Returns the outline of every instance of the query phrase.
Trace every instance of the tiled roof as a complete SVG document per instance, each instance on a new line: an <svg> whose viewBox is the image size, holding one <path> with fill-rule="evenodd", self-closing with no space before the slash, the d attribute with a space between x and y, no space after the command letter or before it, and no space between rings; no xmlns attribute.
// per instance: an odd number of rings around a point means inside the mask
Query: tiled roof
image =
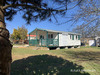
<svg viewBox="0 0 100 75"><path fill-rule="evenodd" d="M30 37L36 37L36 35L30 35ZM29 36L27 33L27 38Z"/></svg>

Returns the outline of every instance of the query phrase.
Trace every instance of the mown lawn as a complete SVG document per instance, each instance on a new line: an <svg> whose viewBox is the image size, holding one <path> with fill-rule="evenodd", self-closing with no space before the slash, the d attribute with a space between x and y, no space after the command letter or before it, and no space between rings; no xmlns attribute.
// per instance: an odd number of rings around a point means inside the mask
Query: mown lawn
<svg viewBox="0 0 100 75"><path fill-rule="evenodd" d="M11 70L11 75L100 75L100 48L98 47L82 47L78 49L79 48L72 49L68 49L52 50L34 50L34 48L30 47L26 47L28 48L13 48L12 53L13 60Z"/></svg>

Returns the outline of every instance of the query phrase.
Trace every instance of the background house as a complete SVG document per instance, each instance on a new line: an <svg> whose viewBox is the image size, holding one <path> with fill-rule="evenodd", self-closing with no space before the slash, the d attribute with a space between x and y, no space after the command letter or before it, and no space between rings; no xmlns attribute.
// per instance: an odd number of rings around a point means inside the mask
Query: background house
<svg viewBox="0 0 100 75"><path fill-rule="evenodd" d="M100 36L95 36L95 38L91 40L89 40L89 46L98 46L99 48L100 44Z"/></svg>
<svg viewBox="0 0 100 75"><path fill-rule="evenodd" d="M81 45L80 40L80 34L76 33L69 32L57 31L44 29L36 28L36 29L29 33L29 35L35 35L36 35L36 39L30 39L30 36L29 37L29 45L33 45L32 46L34 45L37 46L41 46L50 47L48 48L53 47L77 47Z"/></svg>
<svg viewBox="0 0 100 75"><path fill-rule="evenodd" d="M81 45L89 46L87 45L89 45L89 40L94 40L94 38L92 37L89 37L85 38L81 38Z"/></svg>
<svg viewBox="0 0 100 75"><path fill-rule="evenodd" d="M32 39L36 39L36 35L30 35L30 41ZM29 35L27 33L27 40L29 40Z"/></svg>
<svg viewBox="0 0 100 75"><path fill-rule="evenodd" d="M95 38L95 42L96 46L100 46L100 36L96 36Z"/></svg>

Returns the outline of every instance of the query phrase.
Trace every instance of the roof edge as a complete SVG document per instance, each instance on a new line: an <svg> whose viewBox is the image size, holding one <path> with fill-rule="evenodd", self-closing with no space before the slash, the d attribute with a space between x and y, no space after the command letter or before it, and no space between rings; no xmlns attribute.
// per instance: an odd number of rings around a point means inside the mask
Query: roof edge
<svg viewBox="0 0 100 75"><path fill-rule="evenodd" d="M29 33L30 35L33 31L37 30L48 31L61 33L66 33L71 34L82 35L78 33L69 32L59 31L46 29L38 28L37 28L35 29Z"/></svg>

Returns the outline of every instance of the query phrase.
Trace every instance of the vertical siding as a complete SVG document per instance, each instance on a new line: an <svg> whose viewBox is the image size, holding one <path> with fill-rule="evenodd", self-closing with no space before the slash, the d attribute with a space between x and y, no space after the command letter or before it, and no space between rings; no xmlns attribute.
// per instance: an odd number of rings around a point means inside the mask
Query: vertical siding
<svg viewBox="0 0 100 75"><path fill-rule="evenodd" d="M69 34L67 35L59 34L59 46L74 46L82 44L79 42L81 41L77 39L79 38L76 39L76 35L74 35L74 40L73 40L72 36L70 40L70 35Z"/></svg>

